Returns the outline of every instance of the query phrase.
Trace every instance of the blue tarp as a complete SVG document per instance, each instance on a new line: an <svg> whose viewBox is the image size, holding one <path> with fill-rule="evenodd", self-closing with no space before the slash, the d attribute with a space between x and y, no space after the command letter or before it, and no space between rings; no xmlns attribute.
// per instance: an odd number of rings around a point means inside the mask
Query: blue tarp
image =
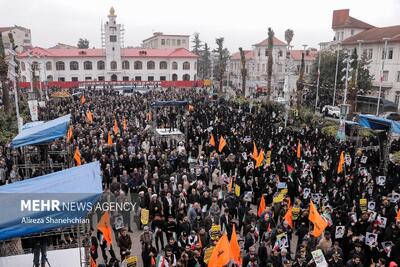
<svg viewBox="0 0 400 267"><path fill-rule="evenodd" d="M24 130L19 134L12 140L12 147L16 148L29 145L40 144L52 141L60 137L65 137L68 126L70 122L71 115L69 114L58 118L54 120L49 121Z"/></svg>
<svg viewBox="0 0 400 267"><path fill-rule="evenodd" d="M172 100L170 101L155 101L152 106L159 107L172 106L176 106L180 107L185 106L189 103L186 101L178 101Z"/></svg>
<svg viewBox="0 0 400 267"><path fill-rule="evenodd" d="M12 238L25 236L40 233L57 228L69 226L76 223L70 223L71 220L83 218L89 212L86 207L78 210L72 208L72 204L66 209L62 205L60 211L56 210L48 210L42 209L39 211L22 209L22 203L30 200L51 201L56 200L62 203L90 203L94 204L98 200L102 193L102 181L99 162L91 163L61 171L38 177L29 179L11 184L0 186L0 208L1 212L0 221L0 240L7 240ZM30 219L37 220L33 224ZM61 222L53 222L57 220Z"/></svg>
<svg viewBox="0 0 400 267"><path fill-rule="evenodd" d="M375 130L390 130L394 133L396 133L400 134L400 122L391 120L384 118L379 117L372 115L360 114L359 117L359 123L361 127L369 128Z"/></svg>
<svg viewBox="0 0 400 267"><path fill-rule="evenodd" d="M44 123L44 121L35 121L33 122L29 122L23 125L22 128L23 131L30 128L35 127Z"/></svg>

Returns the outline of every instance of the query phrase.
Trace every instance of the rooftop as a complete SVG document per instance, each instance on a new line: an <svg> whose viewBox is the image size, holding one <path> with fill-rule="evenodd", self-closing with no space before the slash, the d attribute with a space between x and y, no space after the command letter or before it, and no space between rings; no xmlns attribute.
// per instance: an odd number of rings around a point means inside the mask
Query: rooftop
<svg viewBox="0 0 400 267"><path fill-rule="evenodd" d="M400 25L399 25L394 26L377 28L374 28L361 32L342 41L342 44L345 45L357 44L358 42L356 41L361 40L365 43L382 43L384 42L383 38L389 38L389 42L400 42Z"/></svg>
<svg viewBox="0 0 400 267"><path fill-rule="evenodd" d="M335 10L333 11L332 24L332 29L341 28L348 28L365 29L369 29L374 28L374 26L352 17L349 14L350 10L348 9L343 9L341 10Z"/></svg>
<svg viewBox="0 0 400 267"><path fill-rule="evenodd" d="M245 54L245 59L247 60L252 59L254 58L254 54L253 50L243 50ZM241 60L240 52L235 52L237 53L233 53L230 58L232 60Z"/></svg>
<svg viewBox="0 0 400 267"><path fill-rule="evenodd" d="M288 45L284 42L275 37L273 37L273 45L276 46L285 46ZM262 41L254 45L254 46L258 47L256 46L268 46L268 38L267 38Z"/></svg>

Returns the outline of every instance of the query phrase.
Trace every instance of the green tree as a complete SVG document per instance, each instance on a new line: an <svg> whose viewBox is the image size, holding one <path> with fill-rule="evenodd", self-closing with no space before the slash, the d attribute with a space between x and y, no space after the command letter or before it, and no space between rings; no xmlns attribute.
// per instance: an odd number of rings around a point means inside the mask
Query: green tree
<svg viewBox="0 0 400 267"><path fill-rule="evenodd" d="M89 41L86 39L81 38L78 40L77 47L80 49L88 49L89 47Z"/></svg>
<svg viewBox="0 0 400 267"><path fill-rule="evenodd" d="M5 52L4 46L3 43L2 34L0 31L0 84L2 88L2 99L3 103L4 111L7 115L10 111L10 106L9 87L9 83L7 75L8 75L8 65Z"/></svg>
<svg viewBox="0 0 400 267"><path fill-rule="evenodd" d="M241 60L241 68L242 86L242 94L245 95L246 82L247 72L246 65L246 61L245 54L242 48L243 47L239 47L240 56Z"/></svg>
<svg viewBox="0 0 400 267"><path fill-rule="evenodd" d="M211 54L210 49L207 43L204 43L203 50L202 50L198 66L200 79L201 78L204 79L210 79L211 73L211 60L210 58Z"/></svg>
<svg viewBox="0 0 400 267"><path fill-rule="evenodd" d="M290 47L290 45L293 39L294 35L294 31L291 29L287 29L285 32L285 39L287 43L288 47Z"/></svg>
<svg viewBox="0 0 400 267"><path fill-rule="evenodd" d="M197 32L196 31L193 35L192 46L192 52L197 55L200 56L201 46L202 48L202 42L199 37L200 34Z"/></svg>
<svg viewBox="0 0 400 267"><path fill-rule="evenodd" d="M227 62L228 58L229 60L229 53L228 49L224 47L224 39L225 38L221 37L216 39L216 42L217 48L213 50L213 52L217 58L214 69L216 72L216 76L219 82L219 90L222 91L223 85L223 78L226 70Z"/></svg>
<svg viewBox="0 0 400 267"><path fill-rule="evenodd" d="M273 47L274 31L270 28L268 28L268 51L267 70L267 99L270 100L271 94L272 73L273 61L273 53L272 55Z"/></svg>
<svg viewBox="0 0 400 267"><path fill-rule="evenodd" d="M305 64L304 57L304 52L303 50L302 55L300 69L299 73L299 77L296 83L297 90L296 91L296 99L297 109L301 109L300 108L302 104L303 96L304 82L305 84L304 75Z"/></svg>

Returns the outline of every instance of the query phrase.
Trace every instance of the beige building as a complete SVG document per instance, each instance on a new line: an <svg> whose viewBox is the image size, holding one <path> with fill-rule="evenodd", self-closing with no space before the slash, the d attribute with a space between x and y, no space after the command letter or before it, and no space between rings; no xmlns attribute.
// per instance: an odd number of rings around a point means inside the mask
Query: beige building
<svg viewBox="0 0 400 267"><path fill-rule="evenodd" d="M30 49L32 46L31 37L31 33L30 29L15 25L16 26L6 27L0 27L0 32L1 32L4 45L5 49L11 49L11 44L8 35L11 32L13 35L14 41L17 46L17 52L21 52L25 50Z"/></svg>
<svg viewBox="0 0 400 267"><path fill-rule="evenodd" d="M143 48L152 49L170 49L183 48L187 50L189 50L189 35L166 35L161 32L155 32L152 37L143 40L143 45L142 43Z"/></svg>

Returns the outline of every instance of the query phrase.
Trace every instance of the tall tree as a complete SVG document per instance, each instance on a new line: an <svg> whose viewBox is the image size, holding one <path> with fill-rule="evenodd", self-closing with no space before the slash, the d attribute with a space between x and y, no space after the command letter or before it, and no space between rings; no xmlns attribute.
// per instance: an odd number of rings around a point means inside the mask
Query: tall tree
<svg viewBox="0 0 400 267"><path fill-rule="evenodd" d="M88 49L89 47L89 41L86 39L80 38L77 44L77 47L80 49Z"/></svg>
<svg viewBox="0 0 400 267"><path fill-rule="evenodd" d="M287 43L288 47L290 47L290 45L293 39L294 35L294 31L291 29L287 29L285 32L285 39Z"/></svg>
<svg viewBox="0 0 400 267"><path fill-rule="evenodd" d="M211 60L210 58L211 54L210 49L207 43L204 43L203 50L201 54L199 65L198 65L200 73L199 73L201 78L204 79L210 79L211 73Z"/></svg>
<svg viewBox="0 0 400 267"><path fill-rule="evenodd" d="M241 60L241 64L242 68L241 68L242 86L242 94L245 95L246 82L247 72L246 65L246 61L245 54L242 48L243 47L239 47L240 56Z"/></svg>
<svg viewBox="0 0 400 267"><path fill-rule="evenodd" d="M304 88L304 73L305 65L304 56L304 52L303 50L302 55L300 69L299 73L299 77L296 83L297 90L296 91L296 99L297 109L301 108L303 96L302 92Z"/></svg>
<svg viewBox="0 0 400 267"><path fill-rule="evenodd" d="M196 31L193 35L192 46L192 52L197 55L200 56L200 54L202 43L199 37L200 34L197 32Z"/></svg>
<svg viewBox="0 0 400 267"><path fill-rule="evenodd" d="M10 106L9 87L9 83L7 75L8 75L8 65L5 52L2 36L2 34L0 31L0 84L2 88L2 97L4 110L6 114L10 112Z"/></svg>
<svg viewBox="0 0 400 267"><path fill-rule="evenodd" d="M270 100L271 94L272 73L273 61L273 53L272 55L273 47L274 31L270 28L268 28L268 52L267 71L267 99Z"/></svg>
<svg viewBox="0 0 400 267"><path fill-rule="evenodd" d="M222 91L223 85L223 78L226 70L227 62L228 58L229 60L229 53L228 49L224 47L224 39L225 38L221 37L216 39L216 42L217 48L213 50L217 58L215 66L216 71L218 80L219 80L219 90Z"/></svg>

